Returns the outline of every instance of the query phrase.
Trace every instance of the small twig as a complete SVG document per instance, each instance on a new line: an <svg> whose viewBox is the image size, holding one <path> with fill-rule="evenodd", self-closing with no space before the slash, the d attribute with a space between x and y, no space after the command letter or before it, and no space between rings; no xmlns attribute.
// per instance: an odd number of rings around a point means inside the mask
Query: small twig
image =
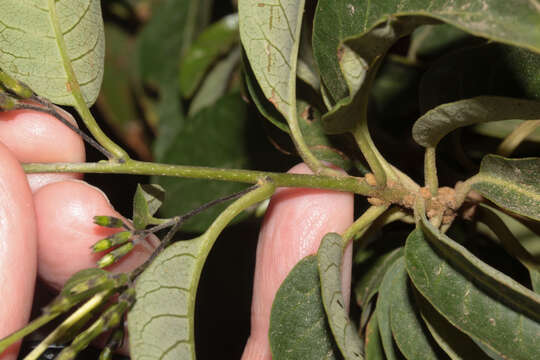
<svg viewBox="0 0 540 360"><path fill-rule="evenodd" d="M96 149L104 155L109 159L113 159L114 157L111 153L89 136L83 132L77 127L66 119L56 110L51 106L51 104L38 97L32 98L45 107L43 107L25 103L20 103L16 104L13 110L32 110L41 112L46 113L53 116L73 131L79 135L90 145Z"/></svg>

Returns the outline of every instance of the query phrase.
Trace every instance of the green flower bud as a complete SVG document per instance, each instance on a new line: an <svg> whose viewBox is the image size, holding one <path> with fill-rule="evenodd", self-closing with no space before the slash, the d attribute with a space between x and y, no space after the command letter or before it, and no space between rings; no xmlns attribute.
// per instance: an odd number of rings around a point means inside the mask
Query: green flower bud
<svg viewBox="0 0 540 360"><path fill-rule="evenodd" d="M124 226L124 222L120 219L115 217L109 216L94 216L94 223L101 226L105 227L114 228L119 228Z"/></svg>
<svg viewBox="0 0 540 360"><path fill-rule="evenodd" d="M12 97L4 93L3 93L0 88L0 110L4 110L5 111L13 109L16 105L17 104L16 100L12 98Z"/></svg>
<svg viewBox="0 0 540 360"><path fill-rule="evenodd" d="M17 80L13 78L6 73L0 69L0 82L3 86L5 88L20 98L29 98L33 96L33 92L28 86Z"/></svg>
<svg viewBox="0 0 540 360"><path fill-rule="evenodd" d="M134 232L128 231L122 231L124 232L119 232L109 236L99 241L92 246L93 252L98 252L106 250L114 246L124 244L130 239Z"/></svg>

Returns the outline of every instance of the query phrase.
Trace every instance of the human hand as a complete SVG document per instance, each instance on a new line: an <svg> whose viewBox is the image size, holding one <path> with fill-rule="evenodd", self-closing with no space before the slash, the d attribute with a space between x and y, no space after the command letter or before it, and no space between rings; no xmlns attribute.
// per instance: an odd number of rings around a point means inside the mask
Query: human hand
<svg viewBox="0 0 540 360"><path fill-rule="evenodd" d="M91 253L90 246L102 238L119 230L104 228L93 224L93 217L97 215L122 216L114 210L104 194L98 189L83 182L80 174L25 174L18 162L85 162L84 145L80 137L52 116L34 111L20 110L0 113L0 288L3 292L0 302L0 339L24 326L28 320L32 304L36 274L54 288L60 289L67 279L76 272L85 268L93 267L101 255ZM127 255L107 269L115 272L126 272L141 264L150 254L157 240L152 238L151 243L141 242ZM15 360L18 352L18 343L0 355L0 360ZM75 123L71 116L65 112L65 117Z"/></svg>

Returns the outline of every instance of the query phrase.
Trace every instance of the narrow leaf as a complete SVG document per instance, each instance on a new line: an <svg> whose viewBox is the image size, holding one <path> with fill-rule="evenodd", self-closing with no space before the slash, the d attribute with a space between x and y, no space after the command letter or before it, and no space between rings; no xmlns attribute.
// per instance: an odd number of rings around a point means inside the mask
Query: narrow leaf
<svg viewBox="0 0 540 360"><path fill-rule="evenodd" d="M496 353L511 359L529 359L538 357L540 353L535 343L540 329L539 317L540 297L476 258L464 248L439 232L422 216L421 228L412 232L406 241L405 254L407 270L415 286L426 299L454 326Z"/></svg>
<svg viewBox="0 0 540 360"><path fill-rule="evenodd" d="M280 287L275 297L271 313L269 334L272 358L276 360L291 359L330 360L339 358L336 352L331 332L328 325L322 301L317 262L316 256L308 256L299 262L291 271Z"/></svg>
<svg viewBox="0 0 540 360"><path fill-rule="evenodd" d="M514 119L529 120L540 118L540 102L536 101L501 97L492 97L482 96L441 105L429 111L418 119L413 126L413 138L419 144L425 147L435 147L443 137L452 131L460 127L486 122Z"/></svg>
<svg viewBox="0 0 540 360"><path fill-rule="evenodd" d="M15 0L3 0L0 4L0 27L2 34L0 38L0 67L9 74L31 87L37 94L47 98L55 103L65 105L76 105L75 94L77 90L70 87L78 84L86 105L92 105L98 96L103 75L105 46L103 22L101 14L101 2L96 0L19 1Z"/></svg>
<svg viewBox="0 0 540 360"><path fill-rule="evenodd" d="M179 73L180 85L180 89L184 97L188 98L192 97L204 76L212 64L229 50L239 41L238 24L238 14L231 14L206 28L195 40L185 55L181 60Z"/></svg>
<svg viewBox="0 0 540 360"><path fill-rule="evenodd" d="M383 280L380 287L376 307L378 323L381 341L383 346L385 355L388 360L397 360L405 358L400 352L393 338L391 326L391 308L392 300L395 296L394 291L395 282L399 279L400 273L400 265L398 261L395 261L388 270L384 276Z"/></svg>
<svg viewBox="0 0 540 360"><path fill-rule="evenodd" d="M524 216L540 222L540 183L537 178L540 173L540 158L509 159L494 155L488 155L483 158L478 176L478 180L472 184L472 188L499 206L514 213Z"/></svg>
<svg viewBox="0 0 540 360"><path fill-rule="evenodd" d="M152 184L138 184L133 200L133 222L136 230L144 229L147 225L155 223L153 216L161 206L165 198L165 191L160 185Z"/></svg>
<svg viewBox="0 0 540 360"><path fill-rule="evenodd" d="M414 300L413 290L405 268L405 259L402 257L396 261L396 272L392 283L393 287L393 295L390 301L390 321L393 336L402 354L408 359L438 359L440 355L440 351L429 334L422 321Z"/></svg>
<svg viewBox="0 0 540 360"><path fill-rule="evenodd" d="M365 333L365 360L385 360L384 349L383 349L380 335L379 330L377 316L377 310L375 310L370 319L367 325Z"/></svg>
<svg viewBox="0 0 540 360"><path fill-rule="evenodd" d="M356 328L349 318L345 305L341 288L341 265L343 254L343 240L339 234L333 233L328 233L323 237L317 254L319 275L320 277L322 298L328 321L336 342L345 360L356 359L363 359L363 345L360 339Z"/></svg>

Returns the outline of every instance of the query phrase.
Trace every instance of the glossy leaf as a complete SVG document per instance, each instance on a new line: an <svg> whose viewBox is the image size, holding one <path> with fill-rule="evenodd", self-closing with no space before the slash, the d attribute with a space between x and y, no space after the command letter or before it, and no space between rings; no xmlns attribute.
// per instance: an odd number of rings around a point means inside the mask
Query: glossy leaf
<svg viewBox="0 0 540 360"><path fill-rule="evenodd" d="M195 359L194 332L194 317L195 299L200 272L206 257L201 255L205 238L201 237L193 240L177 242L164 250L138 278L135 286L136 294L136 300L135 304L128 314L128 323L130 350L131 356L136 360L159 357L167 355L170 359Z"/></svg>
<svg viewBox="0 0 540 360"><path fill-rule="evenodd" d="M512 46L494 43L470 47L449 53L433 64L424 75L421 82L419 99L420 107L422 113L439 105L482 95L499 96L540 100L540 54ZM499 124L489 124L495 127Z"/></svg>
<svg viewBox="0 0 540 360"><path fill-rule="evenodd" d="M540 172L540 158L509 159L494 155L488 155L483 158L478 179L472 184L472 188L501 207L512 212L529 218L540 222L540 183L537 176Z"/></svg>
<svg viewBox="0 0 540 360"><path fill-rule="evenodd" d="M381 341L383 346L385 355L388 360L395 360L404 359L403 355L400 352L393 338L391 323L391 311L392 301L395 296L394 291L395 282L399 279L400 273L400 265L398 261L395 261L388 270L385 275L379 289L379 293L376 306L378 324Z"/></svg>
<svg viewBox="0 0 540 360"><path fill-rule="evenodd" d="M165 191L161 186L153 184L138 184L133 200L133 222L136 230L144 229L147 225L159 223L159 220L154 218L153 216L161 206L165 198Z"/></svg>
<svg viewBox="0 0 540 360"><path fill-rule="evenodd" d="M239 41L238 24L238 14L231 14L206 28L195 40L181 60L179 73L180 85L180 89L184 97L188 98L192 96L210 67L219 57L223 55L235 45Z"/></svg>
<svg viewBox="0 0 540 360"><path fill-rule="evenodd" d="M239 0L240 34L243 45L252 70L265 96L289 122L296 123L296 82L297 60L302 19L304 8L304 0L283 0L275 4L258 2L247 0Z"/></svg>
<svg viewBox="0 0 540 360"><path fill-rule="evenodd" d="M454 326L496 353L511 359L531 359L539 355L535 340L540 330L539 315L540 297L476 258L463 247L439 232L422 216L421 223L422 229L415 229L406 241L405 254L407 270L415 286L426 299Z"/></svg>
<svg viewBox="0 0 540 360"><path fill-rule="evenodd" d="M414 291L415 302L418 307L423 320L433 338L452 360L465 360L469 359L482 360L489 360L490 358L477 346L475 342L448 322L440 313L435 310L431 304L416 291Z"/></svg>
<svg viewBox="0 0 540 360"><path fill-rule="evenodd" d="M377 310L375 310L370 319L367 325L365 333L365 360L385 360L384 349L383 349L379 331L377 316Z"/></svg>
<svg viewBox="0 0 540 360"><path fill-rule="evenodd" d="M321 292L323 304L327 315L328 321L336 342L345 360L356 359L364 359L363 355L363 345L358 335L358 331L349 318L348 312L345 308L345 303L341 289L341 265L343 254L343 239L338 233L328 233L323 237L317 254L319 275L321 284Z"/></svg>
<svg viewBox="0 0 540 360"><path fill-rule="evenodd" d="M419 118L415 123L412 131L414 140L419 144L425 147L435 147L444 136L457 128L484 122L514 119L531 120L540 118L540 101L535 101L502 97L494 97L482 96L441 105L429 111Z"/></svg>
<svg viewBox="0 0 540 360"><path fill-rule="evenodd" d="M360 37L367 34L378 26L387 22L388 27L392 23L416 21L426 23L429 18L439 20L453 25L475 35L531 49L540 53L540 30L537 25L540 21L540 12L529 2L524 1L507 6L507 3L496 0L490 0L482 2L473 2L462 0L452 2L442 1L405 1L391 0L383 2L375 2L367 0L324 0L318 2L314 31L314 51L324 84L337 102L350 94L344 82L339 63L338 47L345 41L350 46ZM373 51L375 46L366 47L366 51ZM361 55L370 66L373 62ZM379 56L385 52L378 51ZM501 23L509 25L503 27Z"/></svg>
<svg viewBox="0 0 540 360"><path fill-rule="evenodd" d="M280 287L274 299L271 313L269 334L272 358L276 360L289 359L308 359L312 360L327 359L338 359L331 331L330 331L322 301L317 262L316 256L308 256L299 262L291 271Z"/></svg>
<svg viewBox="0 0 540 360"><path fill-rule="evenodd" d="M100 1L88 0L31 1L5 0L0 3L0 50L0 67L9 74L28 85L38 94L58 104L67 105L76 105L74 94L69 85L75 76L87 106L93 104L99 93L103 74L105 46L103 24Z"/></svg>
<svg viewBox="0 0 540 360"><path fill-rule="evenodd" d="M202 85L193 98L192 102L191 102L188 114L190 116L194 115L203 108L213 105L228 89L231 76L238 65L241 57L240 49L237 47L230 52L224 59L218 62L203 81Z"/></svg>
<svg viewBox="0 0 540 360"><path fill-rule="evenodd" d="M388 270L396 260L403 256L403 248L399 248L394 250L381 256L371 265L369 270L362 276L355 286L355 291L356 301L359 306L363 308L366 306L378 291L384 276Z"/></svg>
<svg viewBox="0 0 540 360"><path fill-rule="evenodd" d="M422 321L414 300L413 289L408 276L405 266L405 259L402 257L395 261L394 276L392 283L393 296L390 300L390 321L393 337L401 352L408 359L438 359L440 352L424 325Z"/></svg>

